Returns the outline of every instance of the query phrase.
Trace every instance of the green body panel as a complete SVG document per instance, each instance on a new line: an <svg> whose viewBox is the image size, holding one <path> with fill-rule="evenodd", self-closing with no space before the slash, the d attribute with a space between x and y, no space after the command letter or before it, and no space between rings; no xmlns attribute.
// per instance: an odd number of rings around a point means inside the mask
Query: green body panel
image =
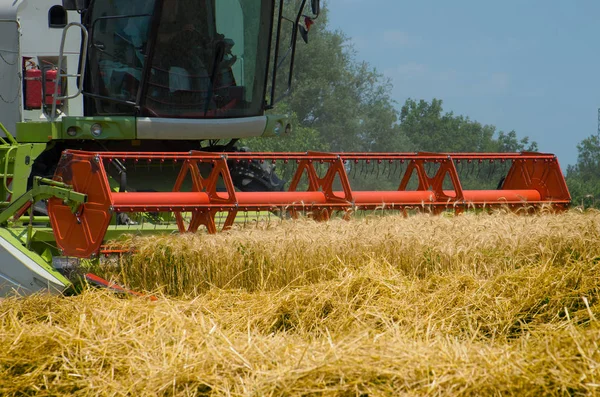
<svg viewBox="0 0 600 397"><path fill-rule="evenodd" d="M289 116L285 115L267 115L267 124L264 132L262 136L265 137L275 137L284 135L291 132L291 127L290 120Z"/></svg>
<svg viewBox="0 0 600 397"><path fill-rule="evenodd" d="M35 122L25 122L17 123L17 141L21 143L36 142L47 142L53 140L107 140L112 139L116 140L131 139L135 139L136 135L136 128L135 117L63 117L60 121L52 122L45 121ZM97 137L93 136L91 132L91 127L95 124L99 124L102 128L102 133ZM71 127L74 135L71 135L67 132Z"/></svg>
<svg viewBox="0 0 600 397"><path fill-rule="evenodd" d="M135 117L63 117L60 139L68 140L71 139L79 140L84 139L95 140L111 140L136 139L136 122ZM97 137L93 136L91 132L91 127L98 123L102 128L102 133ZM67 131L71 128L74 129L75 136L69 135Z"/></svg>
<svg viewBox="0 0 600 397"><path fill-rule="evenodd" d="M12 200L14 200L18 197L26 193L27 189L27 184L33 162L42 152L46 149L47 145L43 143L31 143L29 144L23 144L17 146L16 154L14 164L14 173L15 177L12 182Z"/></svg>
<svg viewBox="0 0 600 397"><path fill-rule="evenodd" d="M17 123L16 140L20 143L41 143L56 140L133 140L137 139L136 118L128 116L98 117L63 117L60 121L52 122L47 121L25 122ZM277 137L291 131L290 118L286 115L267 115L267 123L263 132L262 137ZM91 127L98 123L102 128L102 133L96 137L91 134Z"/></svg>
<svg viewBox="0 0 600 397"><path fill-rule="evenodd" d="M37 143L46 142L60 138L62 125L61 122L37 121L29 121L27 122L18 122L16 128L16 138L19 143Z"/></svg>

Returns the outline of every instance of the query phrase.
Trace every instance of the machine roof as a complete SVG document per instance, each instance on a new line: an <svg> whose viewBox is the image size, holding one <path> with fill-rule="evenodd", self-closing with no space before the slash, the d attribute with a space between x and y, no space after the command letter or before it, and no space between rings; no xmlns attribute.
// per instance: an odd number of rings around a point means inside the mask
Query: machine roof
<svg viewBox="0 0 600 397"><path fill-rule="evenodd" d="M16 20L16 17L18 8L23 2L28 0L0 0L0 19Z"/></svg>

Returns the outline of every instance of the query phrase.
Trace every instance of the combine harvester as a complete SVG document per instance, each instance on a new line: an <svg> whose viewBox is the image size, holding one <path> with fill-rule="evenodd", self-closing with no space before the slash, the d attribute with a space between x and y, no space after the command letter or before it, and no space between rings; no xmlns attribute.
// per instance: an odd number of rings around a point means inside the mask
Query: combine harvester
<svg viewBox="0 0 600 397"><path fill-rule="evenodd" d="M96 260L112 252L107 243L128 234L194 232L204 226L210 234L231 226L240 214L267 211L293 217L302 212L322 221L338 211L346 215L358 210L421 210L435 212L499 206L533 209L549 204L559 209L568 207L571 199L556 157L552 155L533 153L504 154L368 153L253 153L238 150L235 143L242 138L284 136L292 131L287 117L265 113L277 102L279 91L289 92L298 35L307 42L308 30L320 12L319 0L301 0L292 19L283 15L284 0L62 0L0 0L0 120L4 136L0 141L0 296L48 291L62 293L72 285L64 270L86 260ZM396 184L390 191L366 191L356 174L364 178L385 177ZM490 190L467 189L474 172L489 173Z"/></svg>

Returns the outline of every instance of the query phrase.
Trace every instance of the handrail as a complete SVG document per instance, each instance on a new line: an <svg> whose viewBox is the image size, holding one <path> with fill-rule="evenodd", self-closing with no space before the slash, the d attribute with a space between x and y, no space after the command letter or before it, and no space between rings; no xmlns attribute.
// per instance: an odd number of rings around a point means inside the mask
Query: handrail
<svg viewBox="0 0 600 397"><path fill-rule="evenodd" d="M6 152L5 157L4 167L3 171L1 175L3 187L8 194L12 195L13 191L8 187L8 181L9 175L13 178L13 174L10 174L8 172L10 160L10 155L12 151L18 148L16 139L13 136L5 127L0 121L0 130L2 130L6 136L6 140L5 138L0 136L0 144L4 146L10 146Z"/></svg>
<svg viewBox="0 0 600 397"><path fill-rule="evenodd" d="M52 105L52 111L50 117L50 121L55 121L57 116L56 114L57 102L61 100L66 100L73 99L82 94L84 86L84 79L87 62L88 34L87 28L83 24L76 22L70 22L63 30L59 53L57 77L57 80L55 84ZM67 30L74 26L79 27L83 35L83 48L80 53L78 72L74 74L62 73L62 67ZM65 95L59 96L58 92L60 81L65 77L78 77L78 88L76 93L72 95Z"/></svg>
<svg viewBox="0 0 600 397"><path fill-rule="evenodd" d="M14 174L9 174L8 172L10 160L10 155L12 151L17 149L19 147L12 145L7 151L5 155L5 160L4 169L2 175L3 182L3 186L6 192L12 196L13 192L8 186L7 182L9 175L14 178Z"/></svg>

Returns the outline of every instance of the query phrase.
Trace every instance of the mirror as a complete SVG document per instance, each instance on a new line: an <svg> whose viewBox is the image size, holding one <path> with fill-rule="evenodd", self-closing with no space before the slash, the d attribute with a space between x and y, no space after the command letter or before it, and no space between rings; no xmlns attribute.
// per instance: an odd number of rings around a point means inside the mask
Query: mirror
<svg viewBox="0 0 600 397"><path fill-rule="evenodd" d="M320 11L320 0L311 0L312 13L317 16L319 15Z"/></svg>
<svg viewBox="0 0 600 397"><path fill-rule="evenodd" d="M301 37L306 44L308 44L308 31L304 26L300 25L298 25L299 32Z"/></svg>
<svg viewBox="0 0 600 397"><path fill-rule="evenodd" d="M298 27L300 35L305 43L308 44L308 34L312 26L315 23L313 19L307 16L304 16L304 25L298 25Z"/></svg>

